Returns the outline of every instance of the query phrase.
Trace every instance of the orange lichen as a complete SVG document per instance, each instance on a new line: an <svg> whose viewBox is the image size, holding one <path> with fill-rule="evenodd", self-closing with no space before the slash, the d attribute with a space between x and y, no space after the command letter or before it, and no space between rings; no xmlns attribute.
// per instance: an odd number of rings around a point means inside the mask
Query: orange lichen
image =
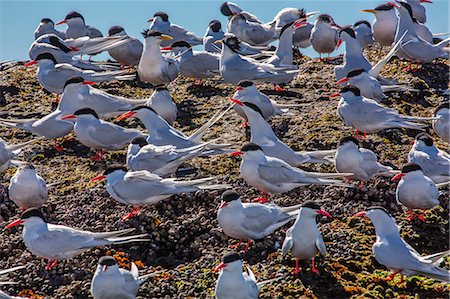
<svg viewBox="0 0 450 299"><path fill-rule="evenodd" d="M32 299L42 299L45 297L35 294L32 290L26 289L24 289L18 293L18 296L22 297L26 297Z"/></svg>

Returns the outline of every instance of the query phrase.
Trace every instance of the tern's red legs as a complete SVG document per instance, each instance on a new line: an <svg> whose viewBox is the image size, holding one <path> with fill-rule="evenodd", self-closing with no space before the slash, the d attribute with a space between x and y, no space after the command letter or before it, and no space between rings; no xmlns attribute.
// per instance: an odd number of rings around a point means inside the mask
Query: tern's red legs
<svg viewBox="0 0 450 299"><path fill-rule="evenodd" d="M124 221L133 217L137 215L139 212L141 208L139 207L133 207L131 212L128 214L122 217L123 222Z"/></svg>

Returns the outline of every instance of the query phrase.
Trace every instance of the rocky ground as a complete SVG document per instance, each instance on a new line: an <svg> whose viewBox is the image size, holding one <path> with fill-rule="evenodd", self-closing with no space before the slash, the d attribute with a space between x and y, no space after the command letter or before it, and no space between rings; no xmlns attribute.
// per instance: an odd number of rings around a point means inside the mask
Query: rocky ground
<svg viewBox="0 0 450 299"><path fill-rule="evenodd" d="M68 261L63 261L52 271L44 271L46 262L28 252L22 240L22 228L2 229L0 245L0 269L27 264L27 269L10 274L8 278L20 284L1 287L11 295L27 295L36 298L90 298L89 287L98 259L105 254L114 255L123 267L129 267L131 261L136 261L142 274L163 271L141 287L138 298L213 298L216 275L212 270L233 241L223 234L215 218L221 191L177 195L154 206L143 207L139 216L125 222L119 221L130 209L110 198L103 184L90 184L90 179L99 174L112 162L125 162L125 151L108 153L101 162L91 162L91 151L74 139L63 143L64 149L60 154L55 150L52 141L39 142L23 151L21 158L32 163L48 183L61 183L50 190L49 200L43 209L50 222L93 231L114 230L132 227L138 232L148 232L151 242L92 249ZM368 298L448 298L449 286L419 276L409 277L401 284L398 277L393 281L383 281L391 273L374 259L370 248L375 240L373 225L367 220L351 218L353 214L371 205L382 205L392 213L400 226L403 238L421 253L428 254L448 249L449 228L448 189L442 193L440 206L426 212L426 222L408 221L406 210L395 203L395 184L386 179L375 179L367 183L365 190L315 186L299 188L291 192L273 197L274 202L283 206L314 200L333 215L332 219L317 219L329 252L328 256L316 258L320 276L311 273L310 262L301 262L302 272L298 275L291 274L295 264L291 256L282 257L280 249L287 227L256 243L243 258L260 280L282 275L286 277L262 289L260 298L346 298L362 296ZM334 65L341 63L340 57L325 63L305 57L297 57L301 72L286 88L288 92L274 92L268 84L261 89L279 102L303 104L288 115L274 117L270 121L277 135L292 148L299 150L335 149L339 138L354 134L353 129L345 127L336 115L337 99L328 99L329 95L338 91L332 72ZM444 60L424 65L415 72L404 70L408 64L394 58L384 69L383 74L420 90L414 93L393 93L382 103L410 115L430 116L437 105L444 100L443 90L448 89L448 66ZM193 85L193 80L180 77L168 86L179 109L179 118L175 126L187 133L192 132L222 107L229 104L234 87L210 79L202 86ZM36 68L25 68L20 64L0 73L0 104L7 117L21 118L42 117L52 110L53 97L40 87L35 75ZM194 159L186 166L198 168L196 173L182 179L220 176L220 182L230 184L249 202L259 194L239 177L239 159L220 155L215 157ZM381 162L398 168L405 164L411 141L417 132L394 129L368 135L364 145L377 153ZM237 114L231 111L206 134L205 140L216 138L232 143L238 148L245 140L245 131ZM19 217L19 209L8 199L7 185L15 170L10 168L0 176L0 227ZM100 83L99 88L111 93L131 98L144 98L152 94L152 89L137 83ZM0 127L0 137L11 143L18 143L34 138L29 133ZM333 171L333 166L304 165L305 169ZM371 60L378 59L378 49L367 53ZM131 126L141 126L137 120L120 123ZM435 137L439 148L448 148L447 144ZM443 266L450 268L450 259L446 259Z"/></svg>

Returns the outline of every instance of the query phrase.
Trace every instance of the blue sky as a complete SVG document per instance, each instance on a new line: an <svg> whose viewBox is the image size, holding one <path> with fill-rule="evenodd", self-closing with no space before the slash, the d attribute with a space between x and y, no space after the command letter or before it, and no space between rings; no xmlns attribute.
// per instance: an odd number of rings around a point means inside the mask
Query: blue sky
<svg viewBox="0 0 450 299"><path fill-rule="evenodd" d="M34 38L33 33L40 20L45 17L51 18L55 23L62 20L69 11L76 10L84 16L87 24L97 27L106 35L109 28L114 25L120 25L125 28L129 35L140 37L140 32L148 26L147 20L157 11L165 11L169 16L170 21L180 25L202 36L210 20L217 19L222 22L222 26L226 27L226 18L220 14L219 7L223 0L193 1L189 0L141 1L119 1L103 0L97 1L79 0L37 1L39 0L25 1L16 0L12 1L0 0L0 60L13 59L28 59L28 49ZM337 23L341 25L349 25L360 19L373 20L373 14L358 12L362 9L373 8L384 1L360 0L347 1L325 0L303 1L285 1L281 0L273 1L246 0L244 1L235 1L240 7L257 15L261 20L270 21L281 8L288 7L303 7L308 11L318 11L332 15ZM450 32L448 20L449 0L434 0L434 4L424 4L427 9L428 19L427 26L434 32ZM310 56L315 56L314 50L310 49L304 52ZM66 25L60 25L58 30L66 30Z"/></svg>

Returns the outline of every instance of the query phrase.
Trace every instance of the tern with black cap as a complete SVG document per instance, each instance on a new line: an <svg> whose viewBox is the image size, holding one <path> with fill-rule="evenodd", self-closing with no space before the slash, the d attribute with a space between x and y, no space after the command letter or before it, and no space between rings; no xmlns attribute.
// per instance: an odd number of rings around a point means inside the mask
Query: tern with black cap
<svg viewBox="0 0 450 299"><path fill-rule="evenodd" d="M34 36L35 40L39 38L41 36L47 34L54 34L63 39L67 38L66 37L65 33L57 30L54 28L55 24L52 19L48 18L43 18L38 25L38 26L34 32Z"/></svg>
<svg viewBox="0 0 450 299"><path fill-rule="evenodd" d="M261 147L254 143L249 142L244 144L239 151L229 154L232 156L238 156L243 155L240 167L240 173L244 180L251 186L261 191L262 195L257 200L261 202L267 202L271 194L275 194L288 192L298 187L316 184L317 185L332 185L336 186L353 187L340 181L332 179L351 175L351 173L325 173L307 172L295 167L290 166L287 162L275 157L267 156Z"/></svg>
<svg viewBox="0 0 450 299"><path fill-rule="evenodd" d="M22 213L21 218L10 223L6 228L8 229L18 225L23 225L23 240L28 250L32 253L42 258L48 259L48 263L45 269L48 270L55 266L59 260L63 260L70 259L94 247L117 244L124 244L132 242L151 241L144 238L149 234L143 234L128 236L122 236L136 230L133 228L110 232L101 232L97 233L88 231L79 230L65 226L47 223L43 214L39 209L31 208Z"/></svg>
<svg viewBox="0 0 450 299"><path fill-rule="evenodd" d="M385 107L379 104L374 100L362 97L359 88L349 85L341 89L340 93L331 95L330 97L336 97L340 96L337 112L339 117L344 123L345 125L350 126L356 129L356 138L358 138L358 132L364 132L364 139L366 134L367 133L375 133L388 128L405 128L419 130L426 128L429 125L420 123L434 120L436 118L430 117L417 117L400 114L397 110Z"/></svg>
<svg viewBox="0 0 450 299"><path fill-rule="evenodd" d="M209 23L203 38L203 44L205 51L213 53L220 53L221 49L221 45L219 44L215 44L216 41L221 40L224 38L224 32L223 32L221 23L217 20L213 20Z"/></svg>
<svg viewBox="0 0 450 299"><path fill-rule="evenodd" d="M135 263L131 261L131 269L129 270L119 267L116 260L111 256L104 256L99 259L98 264L91 283L90 292L95 299L120 299L124 298L131 299L135 299L141 285L147 281L147 279L157 274L158 273L153 273L141 276L139 276L139 270Z"/></svg>
<svg viewBox="0 0 450 299"><path fill-rule="evenodd" d="M134 37L129 36L126 32L124 28L120 26L111 26L108 32L108 36L117 37L124 37L128 41L124 44L114 48L108 51L112 58L113 58L123 66L134 66L138 65L141 56L143 51L143 46L142 42L138 39Z"/></svg>
<svg viewBox="0 0 450 299"><path fill-rule="evenodd" d="M282 252L283 256L290 252L296 259L296 267L292 274L297 274L300 272L299 265L299 259L306 259L312 261L311 267L311 271L316 274L320 273L315 267L314 258L319 251L323 256L327 255L326 247L316 223L316 216L320 215L332 218L331 214L320 208L320 205L312 201L307 201L300 205L300 209L295 222L286 232L286 236L282 246Z"/></svg>
<svg viewBox="0 0 450 299"><path fill-rule="evenodd" d="M450 155L446 152L436 147L433 139L428 133L421 133L417 135L412 143L412 147L408 155L408 161L416 164L420 166L424 174L438 184L450 181Z"/></svg>
<svg viewBox="0 0 450 299"><path fill-rule="evenodd" d="M70 11L72 12L68 13L64 19L55 25L65 24L68 26L65 33L67 38L77 38L85 36L92 38L99 37L103 37L101 31L94 27L86 25L84 17L79 13L75 11Z"/></svg>
<svg viewBox="0 0 450 299"><path fill-rule="evenodd" d="M373 44L374 40L372 32L372 27L370 23L368 21L364 20L360 20L356 22L355 22L353 26L352 27L356 34L356 37L360 44L362 48L366 48Z"/></svg>
<svg viewBox="0 0 450 299"><path fill-rule="evenodd" d="M97 154L91 158L96 162L101 160L105 150L113 151L123 149L134 139L138 137L146 137L145 134L135 129L128 129L120 126L100 119L97 113L91 108L78 109L74 114L63 116L61 120L71 119L75 119L74 131L79 141L84 145L90 148L93 148L97 150Z"/></svg>
<svg viewBox="0 0 450 299"><path fill-rule="evenodd" d="M105 179L107 180L106 188L110 196L121 203L133 206L132 212L121 219L125 220L137 215L142 205L154 205L162 200L181 193L192 193L201 190L213 190L229 188L229 185L223 184L209 184L209 182L216 179L216 177L212 177L200 179L180 181L175 179L170 178L164 179L157 175L145 170L137 171L128 171L126 167L122 165L111 165L105 170L103 174L92 179L92 181L99 181Z"/></svg>
<svg viewBox="0 0 450 299"><path fill-rule="evenodd" d="M214 272L220 272L215 287L215 299L257 299L259 296L260 290L266 285L274 281L281 279L282 277L275 278L267 280L261 282L257 282L256 278L251 269L247 266L247 271L243 273L242 266L242 258L237 252L229 252L224 255L220 264L214 268Z"/></svg>
<svg viewBox="0 0 450 299"><path fill-rule="evenodd" d="M262 239L268 236L278 229L294 219L299 212L299 205L284 207L280 207L276 205L265 205L258 203L242 203L240 195L234 191L228 190L223 193L221 197L221 202L217 214L217 220L224 233L231 238L239 240L238 244L231 246L235 250L242 242L247 240L247 245L244 251L248 251L251 240L257 240Z"/></svg>
<svg viewBox="0 0 450 299"><path fill-rule="evenodd" d="M311 32L311 42L312 46L316 52L320 54L320 60L322 60L322 54L327 54L329 59L330 53L334 51L338 45L338 39L339 41L338 33L338 29L340 26L336 24L334 20L330 15L326 14L322 14L317 17L314 26Z"/></svg>
<svg viewBox="0 0 450 299"><path fill-rule="evenodd" d="M145 30L142 34L144 38L144 48L137 69L138 75L140 80L151 84L155 86L170 84L178 75L178 65L177 61L169 57L162 55L160 46L162 40L169 40L173 41L173 38L158 31L152 30Z"/></svg>

